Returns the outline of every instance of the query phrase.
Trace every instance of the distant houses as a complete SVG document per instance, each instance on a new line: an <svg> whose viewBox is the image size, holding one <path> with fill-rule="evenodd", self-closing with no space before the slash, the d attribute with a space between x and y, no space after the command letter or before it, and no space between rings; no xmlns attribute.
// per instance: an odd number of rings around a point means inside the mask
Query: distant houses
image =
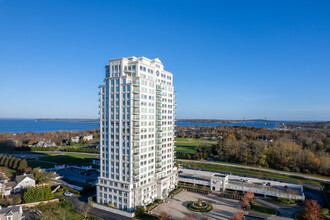
<svg viewBox="0 0 330 220"><path fill-rule="evenodd" d="M47 141L40 141L35 145L33 146L42 147L54 147L57 145L53 142Z"/></svg>
<svg viewBox="0 0 330 220"><path fill-rule="evenodd" d="M93 140L93 135L90 134L83 137L84 142L85 141L89 141Z"/></svg>
<svg viewBox="0 0 330 220"><path fill-rule="evenodd" d="M76 137L72 137L71 140L73 143L79 143L80 139L80 137L78 136L74 136Z"/></svg>

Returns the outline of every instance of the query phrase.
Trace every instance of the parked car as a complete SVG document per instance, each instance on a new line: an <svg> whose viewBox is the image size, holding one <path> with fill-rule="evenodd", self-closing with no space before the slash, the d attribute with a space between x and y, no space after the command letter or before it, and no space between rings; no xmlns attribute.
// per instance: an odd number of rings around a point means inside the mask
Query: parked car
<svg viewBox="0 0 330 220"><path fill-rule="evenodd" d="M65 196L69 196L70 197L74 195L70 192L65 192L64 194Z"/></svg>

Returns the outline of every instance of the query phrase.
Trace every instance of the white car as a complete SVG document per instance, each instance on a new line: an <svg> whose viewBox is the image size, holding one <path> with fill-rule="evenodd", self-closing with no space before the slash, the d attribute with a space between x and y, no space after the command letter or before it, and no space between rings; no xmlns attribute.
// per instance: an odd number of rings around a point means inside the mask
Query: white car
<svg viewBox="0 0 330 220"><path fill-rule="evenodd" d="M65 192L64 194L65 196L69 196L70 197L74 195L70 192Z"/></svg>

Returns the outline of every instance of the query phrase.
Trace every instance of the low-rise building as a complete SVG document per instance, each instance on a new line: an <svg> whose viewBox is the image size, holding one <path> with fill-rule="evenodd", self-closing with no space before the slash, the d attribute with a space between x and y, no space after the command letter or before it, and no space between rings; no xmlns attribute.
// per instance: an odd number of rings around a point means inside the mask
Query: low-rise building
<svg viewBox="0 0 330 220"><path fill-rule="evenodd" d="M17 193L21 191L30 187L34 187L35 186L35 182L34 175L32 174L27 174L23 173L25 174L16 176L15 183L12 190L15 193Z"/></svg>
<svg viewBox="0 0 330 220"><path fill-rule="evenodd" d="M76 137L72 137L71 140L71 141L75 143L79 143L80 139L80 137L78 136L74 136Z"/></svg>
<svg viewBox="0 0 330 220"><path fill-rule="evenodd" d="M42 147L54 147L57 145L53 142L49 141L40 141L35 145L33 146Z"/></svg>
<svg viewBox="0 0 330 220"><path fill-rule="evenodd" d="M83 137L84 142L85 141L89 141L93 139L93 135L90 134Z"/></svg>
<svg viewBox="0 0 330 220"><path fill-rule="evenodd" d="M194 185L205 186L210 187L210 190L214 191L223 192L227 189L237 191L246 192L250 191L256 194L267 196L277 197L289 199L301 200L305 200L305 196L303 191L303 187L302 185L287 183L276 181L265 180L256 178L244 177L236 175L217 173L208 171L204 171L189 169L184 169L180 168L178 174L178 178L179 182L185 183L189 183Z"/></svg>
<svg viewBox="0 0 330 220"><path fill-rule="evenodd" d="M23 215L22 207L20 206L16 206L6 207L2 208L0 205L0 219L3 220L20 220L24 218Z"/></svg>

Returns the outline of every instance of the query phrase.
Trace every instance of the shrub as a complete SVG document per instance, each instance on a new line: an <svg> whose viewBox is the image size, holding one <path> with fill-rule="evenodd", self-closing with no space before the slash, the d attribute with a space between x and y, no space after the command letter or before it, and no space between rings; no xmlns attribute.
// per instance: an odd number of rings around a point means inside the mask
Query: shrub
<svg viewBox="0 0 330 220"><path fill-rule="evenodd" d="M141 217L145 214L145 210L144 207L141 207L135 210L137 211L135 213L137 217Z"/></svg>
<svg viewBox="0 0 330 220"><path fill-rule="evenodd" d="M54 198L54 196L52 192L50 187L31 187L33 188L28 188L26 192L24 193L23 198L26 203L33 202L49 200Z"/></svg>
<svg viewBox="0 0 330 220"><path fill-rule="evenodd" d="M329 213L329 209L325 208L321 209L322 216L323 215L327 215Z"/></svg>

